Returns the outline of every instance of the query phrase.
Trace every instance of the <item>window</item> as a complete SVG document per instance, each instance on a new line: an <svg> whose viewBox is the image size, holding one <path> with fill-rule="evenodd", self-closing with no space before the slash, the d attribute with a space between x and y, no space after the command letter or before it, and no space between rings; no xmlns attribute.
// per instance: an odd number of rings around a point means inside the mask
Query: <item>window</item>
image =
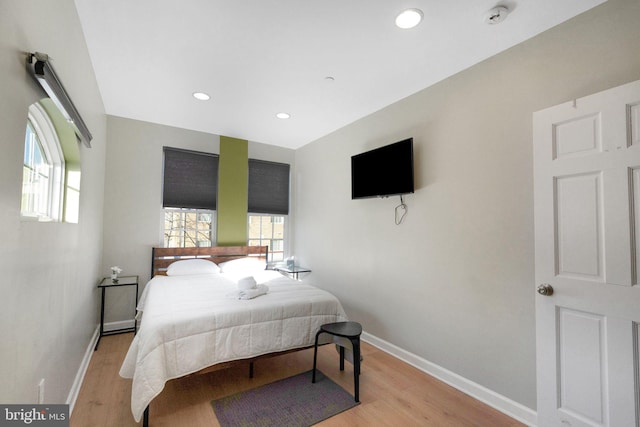
<svg viewBox="0 0 640 427"><path fill-rule="evenodd" d="M163 207L216 210L217 198L218 156L214 154L164 147Z"/></svg>
<svg viewBox="0 0 640 427"><path fill-rule="evenodd" d="M195 209L166 208L164 218L164 247L211 247L215 242L215 234L214 230L215 220L215 211Z"/></svg>
<svg viewBox="0 0 640 427"><path fill-rule="evenodd" d="M47 113L40 103L34 103L29 107L25 138L25 146L23 168L23 180L21 206L21 214L23 219L36 219L42 221L60 221L62 217L62 204L64 196L64 183L65 165L61 145L53 124Z"/></svg>
<svg viewBox="0 0 640 427"><path fill-rule="evenodd" d="M269 261L283 261L285 252L285 242L286 216L280 215L254 214L248 214L248 246L263 246L265 245L269 247Z"/></svg>
<svg viewBox="0 0 640 427"><path fill-rule="evenodd" d="M248 212L280 215L288 215L289 207L289 182L290 168L289 164L278 163L258 160L253 159L249 159L248 168Z"/></svg>
<svg viewBox="0 0 640 427"><path fill-rule="evenodd" d="M249 159L248 200L248 245L267 245L269 249L269 261L281 261L285 259L286 237L286 221L289 209L289 184L290 166L286 164Z"/></svg>
<svg viewBox="0 0 640 427"><path fill-rule="evenodd" d="M163 207L164 211L164 247L206 247L214 245L216 241L215 235L216 217L218 163L218 156L214 154L164 147Z"/></svg>

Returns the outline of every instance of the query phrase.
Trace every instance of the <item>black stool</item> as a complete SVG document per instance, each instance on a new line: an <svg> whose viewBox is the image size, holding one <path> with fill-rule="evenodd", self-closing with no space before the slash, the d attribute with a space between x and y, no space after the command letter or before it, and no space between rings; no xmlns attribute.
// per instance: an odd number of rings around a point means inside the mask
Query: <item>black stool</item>
<svg viewBox="0 0 640 427"><path fill-rule="evenodd" d="M357 322L348 321L346 322L340 322L325 324L321 326L315 337L314 356L312 383L315 383L316 373L317 352L319 336L323 333L327 333L332 335L349 339L351 341L353 350L354 380L354 397L356 402L359 402L359 386L360 364L361 360L360 351L360 336L362 332L362 326ZM340 371L344 370L344 347L340 345Z"/></svg>

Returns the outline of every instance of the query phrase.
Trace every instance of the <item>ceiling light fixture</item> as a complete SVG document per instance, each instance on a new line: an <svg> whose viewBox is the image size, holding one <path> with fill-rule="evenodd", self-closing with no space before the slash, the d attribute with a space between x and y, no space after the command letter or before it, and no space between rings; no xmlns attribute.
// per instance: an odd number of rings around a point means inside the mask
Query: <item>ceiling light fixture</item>
<svg viewBox="0 0 640 427"><path fill-rule="evenodd" d="M418 9L412 8L404 11L399 14L396 18L395 22L398 27L402 29L408 29L413 28L419 24L423 18L423 12Z"/></svg>
<svg viewBox="0 0 640 427"><path fill-rule="evenodd" d="M194 92L193 95L193 97L197 99L197 100L206 101L210 99L210 96L207 94L203 92Z"/></svg>
<svg viewBox="0 0 640 427"><path fill-rule="evenodd" d="M289 119L291 117L290 114L283 112L281 112L276 114L276 117L280 119Z"/></svg>

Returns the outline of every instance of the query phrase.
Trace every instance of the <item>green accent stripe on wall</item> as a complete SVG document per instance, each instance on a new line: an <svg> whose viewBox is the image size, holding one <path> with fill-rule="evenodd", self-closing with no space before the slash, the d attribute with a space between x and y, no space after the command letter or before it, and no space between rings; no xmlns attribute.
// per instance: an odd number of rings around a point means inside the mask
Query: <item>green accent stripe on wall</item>
<svg viewBox="0 0 640 427"><path fill-rule="evenodd" d="M224 136L220 136L220 150L218 184L217 219L217 246L247 245L248 179L248 141Z"/></svg>

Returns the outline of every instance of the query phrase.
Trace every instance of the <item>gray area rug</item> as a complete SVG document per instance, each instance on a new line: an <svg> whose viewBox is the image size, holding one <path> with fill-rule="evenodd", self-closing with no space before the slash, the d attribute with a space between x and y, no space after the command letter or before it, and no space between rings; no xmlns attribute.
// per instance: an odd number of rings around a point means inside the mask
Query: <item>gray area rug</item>
<svg viewBox="0 0 640 427"><path fill-rule="evenodd" d="M316 383L311 383L312 370L304 373L250 390L212 401L213 408L221 427L269 427L273 426L282 427L305 427L310 426L353 407L359 403L354 401L354 397L319 371L316 371Z"/></svg>

